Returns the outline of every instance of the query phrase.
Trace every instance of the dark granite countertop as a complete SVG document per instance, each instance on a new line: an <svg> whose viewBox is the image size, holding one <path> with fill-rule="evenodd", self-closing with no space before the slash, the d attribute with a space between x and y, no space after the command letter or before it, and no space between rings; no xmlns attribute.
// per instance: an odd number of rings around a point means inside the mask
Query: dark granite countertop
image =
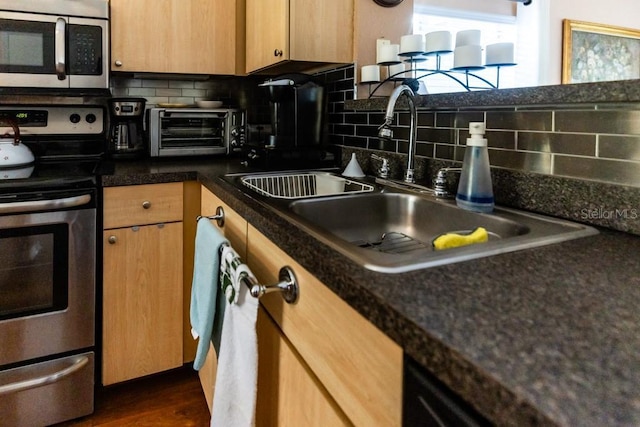
<svg viewBox="0 0 640 427"><path fill-rule="evenodd" d="M475 108L493 106L505 106L560 105L586 103L619 103L640 102L640 85L638 80L625 80L619 81L541 86L535 87L458 92L417 96L416 107L427 109ZM366 111L385 110L388 102L388 97L374 97L370 99L347 100L344 107L349 110L362 110ZM400 106L406 105L406 100L399 100Z"/></svg>
<svg viewBox="0 0 640 427"><path fill-rule="evenodd" d="M117 164L102 177L103 186L155 183L197 179L402 347L409 354L497 425L640 426L640 246L640 236L602 229L599 235L544 247L401 274L381 274L362 268L269 210L253 199L220 179L221 174L245 170L237 160L218 158L183 161L154 161Z"/></svg>

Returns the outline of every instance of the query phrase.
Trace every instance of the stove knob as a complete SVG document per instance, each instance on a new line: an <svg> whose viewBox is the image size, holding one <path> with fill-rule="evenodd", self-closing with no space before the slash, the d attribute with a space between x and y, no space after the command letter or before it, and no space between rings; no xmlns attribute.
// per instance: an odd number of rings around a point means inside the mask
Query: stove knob
<svg viewBox="0 0 640 427"><path fill-rule="evenodd" d="M87 114L85 118L86 121L91 124L95 122L97 118L96 118L95 114L89 113L91 114Z"/></svg>
<svg viewBox="0 0 640 427"><path fill-rule="evenodd" d="M76 124L80 122L81 118L79 114L73 113L75 114L71 114L69 119L72 123Z"/></svg>

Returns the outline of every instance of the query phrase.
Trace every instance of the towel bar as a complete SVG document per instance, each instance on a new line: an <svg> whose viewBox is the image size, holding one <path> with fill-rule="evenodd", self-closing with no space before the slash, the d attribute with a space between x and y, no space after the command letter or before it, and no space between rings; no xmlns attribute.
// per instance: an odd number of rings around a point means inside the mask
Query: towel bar
<svg viewBox="0 0 640 427"><path fill-rule="evenodd" d="M241 273L240 280L249 288L251 295L255 298L259 298L266 293L277 292L281 292L282 297L287 303L292 304L296 302L299 296L299 288L296 277L292 269L287 266L283 266L279 272L279 283L272 285L264 285L257 283L255 279L245 273Z"/></svg>
<svg viewBox="0 0 640 427"><path fill-rule="evenodd" d="M196 218L196 222L203 218L206 218L210 220L215 220L218 226L219 227L223 227L225 218L224 210L221 205L216 208L216 214L211 216L204 216L198 215Z"/></svg>

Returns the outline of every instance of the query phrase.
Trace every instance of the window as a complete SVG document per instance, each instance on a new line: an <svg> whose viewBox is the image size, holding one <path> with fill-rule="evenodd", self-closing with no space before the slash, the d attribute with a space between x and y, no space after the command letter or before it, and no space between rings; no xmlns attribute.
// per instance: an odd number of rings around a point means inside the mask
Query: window
<svg viewBox="0 0 640 427"><path fill-rule="evenodd" d="M499 88L518 87L536 85L533 80L537 77L522 71L525 67L527 53L526 44L519 43L517 17L479 13L473 13L457 10L416 6L413 24L414 34L424 34L435 31L445 30L451 32L455 43L455 36L457 32L462 30L477 29L481 31L482 37L481 42L483 49L489 44L504 42L511 42L515 44L515 60L519 65L511 67L501 67L499 78ZM464 87L452 79L442 75L433 75L422 79L429 93L441 93L467 91ZM472 72L494 84L497 84L497 71L495 67L488 67L484 70ZM454 56L452 52L441 57L441 70L450 70L453 66ZM417 63L416 68L436 69L436 57L429 57L425 62ZM487 87L485 83L470 77L469 82L470 86ZM456 73L455 76L461 78L464 82L464 74Z"/></svg>

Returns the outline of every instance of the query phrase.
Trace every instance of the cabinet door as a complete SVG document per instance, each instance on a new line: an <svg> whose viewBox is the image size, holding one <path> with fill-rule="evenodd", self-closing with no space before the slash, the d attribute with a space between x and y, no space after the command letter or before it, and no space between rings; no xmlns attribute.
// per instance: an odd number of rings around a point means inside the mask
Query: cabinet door
<svg viewBox="0 0 640 427"><path fill-rule="evenodd" d="M209 74L235 74L236 67L236 0L111 0L111 58L113 71L122 71Z"/></svg>
<svg viewBox="0 0 640 427"><path fill-rule="evenodd" d="M289 58L296 61L330 63L348 63L353 62L354 42L354 0L291 0L290 7L290 51Z"/></svg>
<svg viewBox="0 0 640 427"><path fill-rule="evenodd" d="M246 244L247 222L237 213L206 188L201 187L201 216L211 216L215 214L218 207L223 207L225 218L224 224L221 228L222 232L229 241L238 254L244 259L246 256ZM200 382L210 411L211 411L217 370L217 359L213 345L210 345L205 362L199 373ZM217 225L216 221L212 220L212 223Z"/></svg>
<svg viewBox="0 0 640 427"><path fill-rule="evenodd" d="M401 425L402 387L402 349L395 343L279 248L253 227L249 225L247 234L248 248L248 264L260 282L277 283L279 269L287 264L294 270L300 287L299 300L294 304L287 304L277 292L261 297L261 303L283 332L286 337L342 410L354 424L370 426L397 426Z"/></svg>
<svg viewBox="0 0 640 427"><path fill-rule="evenodd" d="M251 72L273 66L285 61L298 61L298 66L294 66L290 69L306 69L324 63L353 63L354 53L354 0L246 0L246 71Z"/></svg>
<svg viewBox="0 0 640 427"><path fill-rule="evenodd" d="M297 426L318 427L351 425L349 421L314 375L310 371L267 313L261 306L258 313L257 326L259 358L258 377L258 392L256 406L256 427Z"/></svg>
<svg viewBox="0 0 640 427"><path fill-rule="evenodd" d="M182 222L171 223L109 230L105 230L103 238L104 264L103 287L103 349L102 374L103 384L107 385L182 366Z"/></svg>
<svg viewBox="0 0 640 427"><path fill-rule="evenodd" d="M246 66L247 72L258 70L289 59L289 0L246 0ZM305 20L309 23L309 19Z"/></svg>

